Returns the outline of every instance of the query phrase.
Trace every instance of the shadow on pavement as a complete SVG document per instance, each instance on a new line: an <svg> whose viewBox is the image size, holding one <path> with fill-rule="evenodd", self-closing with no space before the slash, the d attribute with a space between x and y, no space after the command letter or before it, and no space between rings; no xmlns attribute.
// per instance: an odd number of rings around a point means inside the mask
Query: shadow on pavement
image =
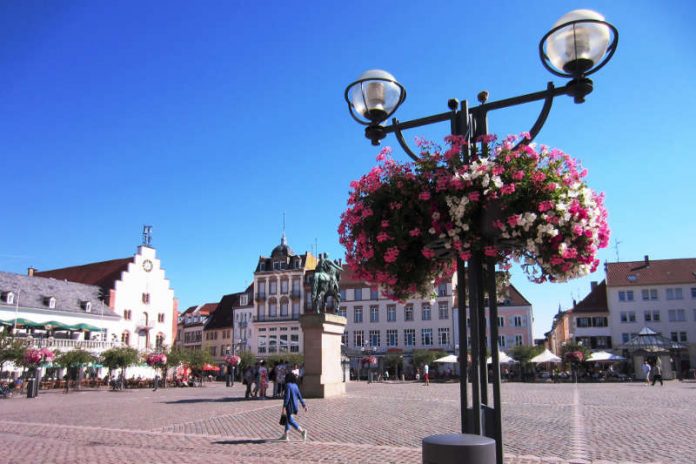
<svg viewBox="0 0 696 464"><path fill-rule="evenodd" d="M190 404L194 403L215 402L233 402L252 401L247 399L238 397L233 397L231 398L205 398L185 399L170 401L162 402L165 404Z"/></svg>
<svg viewBox="0 0 696 464"><path fill-rule="evenodd" d="M258 439L246 439L244 440L228 440L212 442L214 443L212 444L231 445L254 444L263 444L275 441L276 440Z"/></svg>

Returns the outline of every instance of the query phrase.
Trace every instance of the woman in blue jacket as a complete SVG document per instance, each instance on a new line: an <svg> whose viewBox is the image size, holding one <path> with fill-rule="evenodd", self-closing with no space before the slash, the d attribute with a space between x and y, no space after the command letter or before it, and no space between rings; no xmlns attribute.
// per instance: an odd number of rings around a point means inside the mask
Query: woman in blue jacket
<svg viewBox="0 0 696 464"><path fill-rule="evenodd" d="M289 372L286 376L286 386L282 409L282 413L285 413L287 417L284 434L281 436L280 440L285 441L289 441L288 431L291 425L296 430L301 433L304 442L307 438L307 430L301 428L299 424L296 421L294 416L296 415L299 409L299 404L301 404L305 411L307 411L307 407L296 383L297 379L295 375Z"/></svg>

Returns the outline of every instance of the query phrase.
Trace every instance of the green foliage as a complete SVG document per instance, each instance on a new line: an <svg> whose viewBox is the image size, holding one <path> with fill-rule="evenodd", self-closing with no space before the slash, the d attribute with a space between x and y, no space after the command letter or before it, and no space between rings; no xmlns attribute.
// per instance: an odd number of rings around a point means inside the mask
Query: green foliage
<svg viewBox="0 0 696 464"><path fill-rule="evenodd" d="M62 367L69 368L81 367L96 361L96 357L87 351L80 349L73 350L62 353L58 353L55 360L55 363Z"/></svg>
<svg viewBox="0 0 696 464"><path fill-rule="evenodd" d="M238 354L240 358L239 370L244 371L247 366L254 366L256 359L255 355L250 351L243 351Z"/></svg>
<svg viewBox="0 0 696 464"><path fill-rule="evenodd" d="M187 362L188 350L183 349L176 347L167 352L166 351L167 359L166 366L167 368L171 367L175 367Z"/></svg>
<svg viewBox="0 0 696 464"><path fill-rule="evenodd" d="M269 367L274 366L284 360L288 365L292 366L293 364L302 365L304 361L303 355L296 353L283 353L279 354L274 354L266 358L266 361Z"/></svg>
<svg viewBox="0 0 696 464"><path fill-rule="evenodd" d="M119 347L117 348L112 348L103 352L101 355L101 364L110 369L126 368L132 365L139 363L141 359L139 352L135 348L127 347Z"/></svg>
<svg viewBox="0 0 696 464"><path fill-rule="evenodd" d="M585 360L591 355L591 351L585 346L575 342L570 342L562 346L560 356L565 363L566 359L566 354L572 352L576 352L578 351L583 353L583 359Z"/></svg>
<svg viewBox="0 0 696 464"><path fill-rule="evenodd" d="M213 364L213 359L211 353L207 350L201 349L196 350L184 350L185 363L188 364L191 369L195 371L200 371L205 364Z"/></svg>
<svg viewBox="0 0 696 464"><path fill-rule="evenodd" d="M399 366L403 366L403 356L398 353L387 353L384 359L385 366L389 369L393 369Z"/></svg>
<svg viewBox="0 0 696 464"><path fill-rule="evenodd" d="M425 364L432 365L435 359L437 359L446 356L446 353L442 351L434 351L419 349L413 351L413 358L414 366L419 367L425 365Z"/></svg>
<svg viewBox="0 0 696 464"><path fill-rule="evenodd" d="M26 347L24 342L7 335L5 332L0 332L0 372L5 363L9 362L13 362L16 364L21 364Z"/></svg>
<svg viewBox="0 0 696 464"><path fill-rule="evenodd" d="M519 362L521 366L525 366L529 363L532 358L543 352L544 348L540 346L522 345L517 345L510 350L509 355Z"/></svg>

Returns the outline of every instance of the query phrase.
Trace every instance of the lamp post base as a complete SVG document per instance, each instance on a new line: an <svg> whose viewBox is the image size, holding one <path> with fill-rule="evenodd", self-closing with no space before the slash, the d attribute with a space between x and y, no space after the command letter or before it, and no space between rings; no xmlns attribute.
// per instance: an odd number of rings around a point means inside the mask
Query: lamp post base
<svg viewBox="0 0 696 464"><path fill-rule="evenodd" d="M496 464L496 451L495 440L484 436L469 434L442 434L440 435L434 435L424 438L422 442L422 460L423 464L456 464L460 463L483 464Z"/></svg>

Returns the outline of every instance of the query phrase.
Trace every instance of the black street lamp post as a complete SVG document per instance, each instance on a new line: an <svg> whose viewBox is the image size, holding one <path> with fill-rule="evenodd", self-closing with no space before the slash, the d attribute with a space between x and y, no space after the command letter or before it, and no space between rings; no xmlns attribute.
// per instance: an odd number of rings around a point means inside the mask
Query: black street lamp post
<svg viewBox="0 0 696 464"><path fill-rule="evenodd" d="M571 79L562 87L556 87L549 81L545 90L492 102L487 101L488 93L484 91L478 94L479 105L469 108L468 103L454 99L448 101L449 111L404 122L393 119L390 125L382 124L394 114L406 97L406 90L390 73L380 70L371 70L364 73L344 91L351 116L359 123L366 126L365 135L375 146L390 133L394 133L402 149L415 161L418 157L405 142L402 131L449 120L452 134L462 136L467 142L464 155L467 163L471 155L471 147L483 136L488 134L487 114L491 111L542 100L545 104L529 132L531 137L519 143L529 143L539 133L549 114L554 98L560 95L572 96L576 103L583 103L585 98L593 89L593 81L587 77L603 67L612 58L618 43L618 31L599 14L590 10L575 10L563 16L539 42L539 52L542 63L553 74ZM488 294L490 340L497 342L498 336L495 261L478 250L466 263L457 255L457 286L459 306L459 355L461 371L460 398L462 434L482 435L495 439L495 460L499 464L503 462L499 356L497 349L492 349L492 373L493 407L488 398L488 371L486 361L486 327L484 294ZM466 288L467 282L470 317L472 408L468 407L466 305ZM437 462L449 462L446 457ZM484 273L484 265L491 271Z"/></svg>

